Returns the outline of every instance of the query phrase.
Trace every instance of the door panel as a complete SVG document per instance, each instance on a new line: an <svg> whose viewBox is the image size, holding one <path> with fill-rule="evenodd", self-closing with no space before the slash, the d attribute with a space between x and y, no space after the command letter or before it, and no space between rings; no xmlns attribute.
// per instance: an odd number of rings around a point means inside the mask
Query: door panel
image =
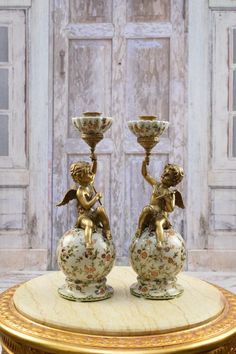
<svg viewBox="0 0 236 354"><path fill-rule="evenodd" d="M126 75L127 79L126 84L126 115L127 121L140 115L157 114L164 120L169 120L169 76L170 72L169 68L170 40L167 38L163 39L127 39L127 71Z"/></svg>
<svg viewBox="0 0 236 354"><path fill-rule="evenodd" d="M149 22L169 21L170 19L171 1L169 0L145 0L147 1L139 0L128 0L127 3L127 20L131 22Z"/></svg>
<svg viewBox="0 0 236 354"><path fill-rule="evenodd" d="M111 22L112 10L112 0L99 0L101 1L93 0L75 0L70 3L70 22L73 23L79 23L102 22Z"/></svg>
<svg viewBox="0 0 236 354"><path fill-rule="evenodd" d="M111 47L112 45L111 40L85 40L71 40L69 47L69 94L68 98L69 108L68 120L69 138L78 138L78 134L71 122L71 117L78 115L79 112L84 112L90 107L91 111L103 112L108 115L110 115L111 109Z"/></svg>

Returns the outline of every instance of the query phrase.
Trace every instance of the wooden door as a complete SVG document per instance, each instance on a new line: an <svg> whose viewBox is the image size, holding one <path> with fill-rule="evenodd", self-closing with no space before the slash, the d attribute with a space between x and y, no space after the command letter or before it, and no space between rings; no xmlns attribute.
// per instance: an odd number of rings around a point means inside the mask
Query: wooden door
<svg viewBox="0 0 236 354"><path fill-rule="evenodd" d="M12 2L0 1L0 267L0 271L32 269L36 270L47 269L48 247L50 225L49 218L51 201L49 202L50 194L49 185L50 167L48 127L48 39L48 24L49 10L47 2L37 1L32 2L32 7L30 1L17 0ZM40 48L44 42L44 51ZM43 16L38 15L43 12Z"/></svg>
<svg viewBox="0 0 236 354"><path fill-rule="evenodd" d="M184 165L185 89L184 25L183 12L184 1L158 0L103 0L99 1L91 0L55 0L54 7L54 141L53 194L54 206L72 183L68 171L71 161L89 158L89 150L72 126L71 117L80 115L84 111L99 111L114 118L114 122L111 130L97 147L98 161L98 171L96 179L96 190L104 192L104 204L110 216L112 230L117 249L118 262L126 262L129 244L136 227L138 216L143 206L148 202L151 191L141 176L141 162L144 156L143 151L127 128L127 121L144 114L160 115L161 119L170 121L170 129L163 137L159 145L155 148L150 168L154 175L159 176L164 164L170 161ZM75 223L74 204L66 208L54 209L54 218L53 255L55 255L57 241L66 230ZM183 225L183 213L179 210L175 215L176 228L180 230Z"/></svg>
<svg viewBox="0 0 236 354"><path fill-rule="evenodd" d="M16 249L27 242L26 221L26 188L29 183L26 167L25 134L25 119L23 119L25 112L25 99L24 95L25 71L24 61L25 59L25 18L24 11L0 11L0 112L0 247L3 249L11 248L14 244ZM17 35L21 35L22 41L17 40Z"/></svg>
<svg viewBox="0 0 236 354"><path fill-rule="evenodd" d="M187 216L188 248L189 270L199 270L230 271L235 270L236 242L236 115L236 1L214 0L209 1L199 0L199 2L189 2L189 91L188 152L189 156L188 173L189 184L188 191L188 200L189 206Z"/></svg>
<svg viewBox="0 0 236 354"><path fill-rule="evenodd" d="M212 98L212 122L211 141L212 149L211 168L209 178L209 184L211 187L211 207L210 232L209 243L212 248L235 249L236 247L235 239L236 235L236 153L236 13L232 11L213 11L213 49L212 53L213 65Z"/></svg>

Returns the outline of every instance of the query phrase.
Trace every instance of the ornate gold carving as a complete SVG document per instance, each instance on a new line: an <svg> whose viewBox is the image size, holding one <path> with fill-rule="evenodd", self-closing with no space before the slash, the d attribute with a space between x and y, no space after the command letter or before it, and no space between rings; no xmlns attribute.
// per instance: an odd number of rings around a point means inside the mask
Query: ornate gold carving
<svg viewBox="0 0 236 354"><path fill-rule="evenodd" d="M235 336L232 340L220 347L209 352L207 353L210 354L231 354L236 353L236 338Z"/></svg>
<svg viewBox="0 0 236 354"><path fill-rule="evenodd" d="M227 305L221 315L216 319L204 325L191 329L168 333L158 333L150 335L119 337L103 335L83 334L52 328L39 324L28 319L18 313L14 306L12 298L17 287L13 287L0 295L0 330L4 335L17 337L18 342L27 342L34 348L36 341L44 351L49 346L54 349L55 354L59 352L57 348L60 343L61 353L67 353L67 349L69 344L71 352L79 352L79 348L85 348L92 353L95 347L101 353L110 350L110 352L115 349L117 353L125 353L131 349L142 350L142 354L148 353L156 349L156 353L163 353L163 347L166 347L166 353L182 353L183 350L193 345L200 349L199 353L203 352L202 347L206 351L214 347L214 342L216 342L215 347L220 346L225 349L224 343L228 341L228 337L236 336L236 326L235 322L236 314L236 296L222 288L221 290L227 301ZM230 340L231 344L227 344L227 353L234 353L236 348L235 337L234 341Z"/></svg>
<svg viewBox="0 0 236 354"><path fill-rule="evenodd" d="M13 339L8 337L4 335L2 335L2 344L5 349L2 354L6 353L23 354L51 354L48 352L42 351L38 349L32 348L20 343L15 342Z"/></svg>

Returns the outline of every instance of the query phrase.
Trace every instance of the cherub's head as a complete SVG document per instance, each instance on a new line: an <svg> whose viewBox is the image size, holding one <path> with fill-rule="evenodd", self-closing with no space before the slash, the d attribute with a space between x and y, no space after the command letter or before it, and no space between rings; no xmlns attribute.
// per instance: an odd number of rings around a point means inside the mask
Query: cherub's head
<svg viewBox="0 0 236 354"><path fill-rule="evenodd" d="M91 169L91 165L88 162L80 161L72 164L71 163L70 169L70 173L72 177L75 182L80 184L81 185L86 186L92 183L94 179L95 176Z"/></svg>
<svg viewBox="0 0 236 354"><path fill-rule="evenodd" d="M180 166L173 164L167 164L165 167L163 172L161 176L161 183L167 187L174 186L181 182L184 176L184 172L182 168Z"/></svg>

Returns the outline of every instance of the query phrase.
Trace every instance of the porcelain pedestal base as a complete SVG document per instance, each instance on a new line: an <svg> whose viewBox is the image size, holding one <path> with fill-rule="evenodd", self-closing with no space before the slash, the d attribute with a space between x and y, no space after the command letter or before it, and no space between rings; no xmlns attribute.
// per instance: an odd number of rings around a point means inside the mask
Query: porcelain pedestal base
<svg viewBox="0 0 236 354"><path fill-rule="evenodd" d="M134 237L131 243L130 250L130 258L132 266L137 275L137 283L133 284L130 289L131 294L142 298L157 300L164 300L172 299L181 295L184 290L182 286L177 283L177 276L183 267L186 257L186 253L184 241L180 234L173 229L164 230L164 237L161 246L158 244L155 232L146 228L139 237Z"/></svg>
<svg viewBox="0 0 236 354"><path fill-rule="evenodd" d="M79 282L75 283L71 281L66 280L66 285L65 283L62 287L58 288L58 292L62 297L72 301L82 301L86 302L93 301L99 301L104 300L109 298L113 295L114 291L112 287L107 285L106 284L106 278L102 278L99 282L89 283L88 284L80 283Z"/></svg>
<svg viewBox="0 0 236 354"><path fill-rule="evenodd" d="M168 283L165 279L163 280L151 281L143 280L138 277L137 279L138 281L131 286L130 289L131 294L135 296L142 297L147 298L145 299L159 300L163 300L172 299L179 296L183 293L184 290L182 286L176 283L176 278L172 281L168 279Z"/></svg>
<svg viewBox="0 0 236 354"><path fill-rule="evenodd" d="M104 300L110 298L113 294L113 288L106 284L106 277L112 269L115 259L115 248L112 241L103 236L102 230L99 229L92 234L92 249L87 249L86 246L84 230L80 228L72 228L66 232L60 240L58 245L57 252L58 265L66 277L64 285L62 284L58 289L59 295L66 299L73 301L91 302Z"/></svg>

